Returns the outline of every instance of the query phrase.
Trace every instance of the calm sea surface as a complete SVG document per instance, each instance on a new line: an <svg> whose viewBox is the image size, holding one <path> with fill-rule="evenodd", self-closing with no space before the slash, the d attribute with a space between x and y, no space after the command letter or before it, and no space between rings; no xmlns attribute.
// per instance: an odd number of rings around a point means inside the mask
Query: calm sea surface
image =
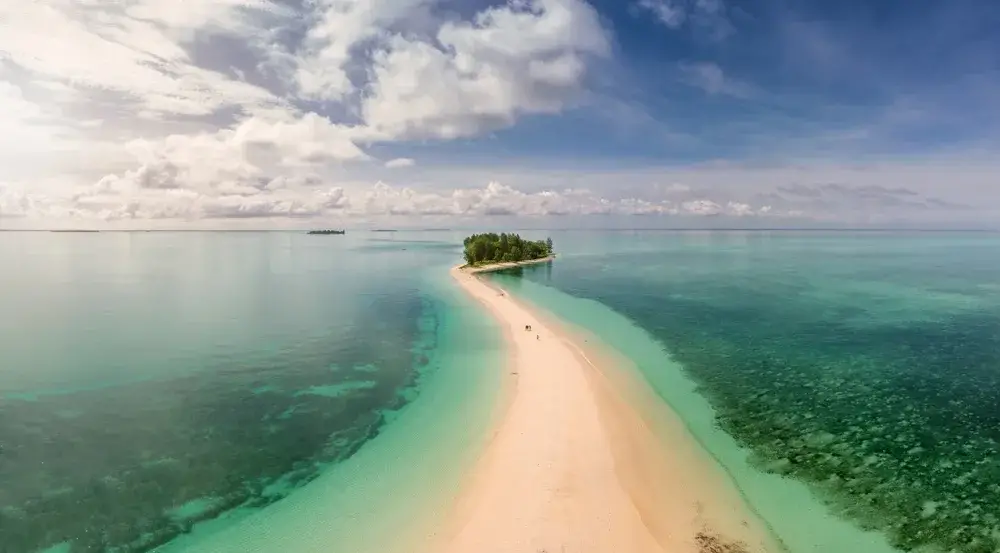
<svg viewBox="0 0 1000 553"><path fill-rule="evenodd" d="M458 475L484 434L504 355L498 328L449 282L446 269L460 259L461 233L428 232L315 237L296 233L0 233L0 551L7 552L188 551L360 551L422 513L432 516L431 490L456 490ZM754 509L794 553L884 553L901 550L996 553L1000 546L1000 235L951 233L637 232L552 232L559 256L555 263L492 276L515 295L597 335L634 361L637 368L733 479Z"/></svg>
<svg viewBox="0 0 1000 553"><path fill-rule="evenodd" d="M390 235L307 236L300 233L111 233L89 234L5 233L0 234L0 451L0 552L13 553L47 550L73 552L144 551L192 532L196 525L236 508L248 513L279 500L354 453L421 392L421 382L441 366L440 343L458 327L480 324L457 321L455 291L448 287L447 268L460 258L460 237L411 241ZM476 340L451 344L449 351L500 356L492 326ZM455 395L469 394L473 381L454 388Z"/></svg>
<svg viewBox="0 0 1000 553"><path fill-rule="evenodd" d="M690 424L697 437L718 455L745 493L793 551L908 550L983 553L1000 551L1000 236L991 234L758 232L619 233L555 233L557 249L565 253L550 266L529 268L494 277L518 294L599 335L632 358L655 388ZM846 520L865 537L847 538L843 527L827 532L819 516L809 519L816 503L837 520ZM633 325L665 350L658 357L642 350L623 327ZM705 414L692 399L681 394L686 385L672 373L680 372L692 391L709 401L711 426L699 426ZM743 456L726 453L726 439L741 447ZM614 328L611 322L616 316L625 321Z"/></svg>

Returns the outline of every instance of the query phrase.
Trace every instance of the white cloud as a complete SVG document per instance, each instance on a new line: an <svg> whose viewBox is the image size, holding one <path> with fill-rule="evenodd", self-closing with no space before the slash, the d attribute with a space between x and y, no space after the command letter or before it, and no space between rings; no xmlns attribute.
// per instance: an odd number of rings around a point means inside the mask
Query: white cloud
<svg viewBox="0 0 1000 553"><path fill-rule="evenodd" d="M382 2L358 0L329 0L320 3L319 22L311 28L296 63L295 78L302 96L315 100L344 101L360 93L360 114L374 140L468 137L513 124L519 115L556 113L574 104L583 90L588 56L606 56L610 53L609 38L593 8L581 0L525 0L483 10L471 21L449 21L427 26L427 11L434 0L389 0ZM411 32L399 33L386 30L413 20L424 23Z"/></svg>
<svg viewBox="0 0 1000 553"><path fill-rule="evenodd" d="M148 189L186 189L209 195L254 195L263 189L288 188L288 183L296 180L303 181L299 172L337 166L343 162L364 160L368 157L351 141L352 128L335 125L313 113L295 115L282 113L269 116L250 116L228 130L190 135L170 135L160 140L135 140L126 145L138 164L136 168L104 176L93 187L99 192L115 191L123 193ZM292 170L299 178L282 176Z"/></svg>
<svg viewBox="0 0 1000 553"><path fill-rule="evenodd" d="M411 167L416 164L415 160L411 158L397 158L386 161L384 165L388 168L400 168Z"/></svg>
<svg viewBox="0 0 1000 553"><path fill-rule="evenodd" d="M653 16L657 22L673 30L677 30L688 24L695 26L708 38L715 40L722 40L734 32L734 28L726 15L726 7L722 0L637 0L634 5L638 10L647 12Z"/></svg>
<svg viewBox="0 0 1000 553"><path fill-rule="evenodd" d="M74 198L89 205L105 204L109 193L133 195L141 208L128 207L112 212L119 215L218 212L248 214L274 211L296 214L309 209L284 198L271 206L228 199L211 208L176 207L192 200L180 192L162 196L171 209L146 209L150 191L190 191L213 198L244 197L264 184L303 171L338 171L343 163L373 161L365 151L373 142L470 137L512 124L522 115L555 113L574 105L585 91L589 58L609 55L609 38L595 11L584 0L522 0L484 9L466 21L436 9L442 0L316 0L294 10L278 0L197 0L181 6L168 0L132 0L126 3L62 0L23 3L0 0L0 53L0 121L5 131L0 139L0 180L46 182L46 197ZM398 170L413 166L413 159L400 157L385 164ZM47 211L75 217L76 206Z"/></svg>
<svg viewBox="0 0 1000 553"><path fill-rule="evenodd" d="M737 202L728 202L726 208L727 213L737 216L747 216L752 215L755 213L753 208L749 204ZM768 210L761 210L757 213L766 214Z"/></svg>
<svg viewBox="0 0 1000 553"><path fill-rule="evenodd" d="M343 210L349 205L342 189L334 187L302 197L289 197L279 193L250 197L234 195L222 196L205 200L200 203L201 215L208 218L260 218L283 217L313 217Z"/></svg>
<svg viewBox="0 0 1000 553"><path fill-rule="evenodd" d="M380 182L370 188L351 196L352 214L362 216L392 215L415 216L443 215L465 217L511 216L526 217L548 217L572 215L690 215L701 216L727 213L737 215L752 215L757 212L747 204L731 203L725 208L710 200L699 200L677 204L668 200L648 200L630 197L615 199L604 197L590 190L582 189L547 190L529 192L493 181L482 188L466 188L447 191L422 192L406 186L396 187Z"/></svg>
<svg viewBox="0 0 1000 553"><path fill-rule="evenodd" d="M310 219L345 218L358 222L389 217L411 222L423 218L460 219L471 225L488 217L505 215L546 219L548 225L558 226L563 216L643 216L664 218L635 224L669 226L677 224L709 227L726 223L726 218L778 218L800 218L811 221L857 225L935 221L970 224L1000 216L1000 205L984 201L981 194L963 203L961 196L936 196L945 178L956 190L975 191L988 190L996 173L990 166L927 164L918 167L893 165L856 168L814 166L769 168L716 166L653 170L528 170L499 166L491 168L403 168L393 171L392 184L376 181L386 173L380 166L336 164L290 170L255 158L236 157L227 171L199 173L176 151L164 147L159 157L144 158L144 163L68 193L48 188L31 190L35 182L0 185L0 214L7 224L47 226L46 221L69 219L102 225L114 220L131 227L157 226L156 220L193 221L206 218L225 226L227 220L256 218L254 225L281 225L280 218ZM212 156L228 153L224 140L216 153L212 148L220 140L212 134L194 148ZM886 187L883 182L907 183ZM975 208L961 205L975 200Z"/></svg>
<svg viewBox="0 0 1000 553"><path fill-rule="evenodd" d="M288 0L130 0L126 2L55 0L40 2L0 0L0 215L6 220L128 220L139 226L150 220L399 216L481 217L508 214L542 217L569 215L776 216L797 213L818 219L876 219L879 215L987 203L996 170L992 164L895 165L854 170L841 167L773 168L719 167L601 171L581 167L559 173L505 166L440 168L428 160L440 159L425 141L478 137L534 114L557 114L587 101L595 63L611 55L611 37L593 8L583 0L516 0L461 14L443 0L311 0L294 9ZM718 0L640 0L643 9L671 27L727 28L726 6ZM757 92L709 62L685 66L687 81L711 94L747 97ZM817 200L780 190L796 182L823 192ZM935 197L943 181L954 187L945 199ZM902 186L915 193L903 197L889 189ZM383 161L386 149L404 157ZM377 184L390 173L394 184ZM464 152L462 141L449 151ZM422 155L419 168L410 156Z"/></svg>
<svg viewBox="0 0 1000 553"><path fill-rule="evenodd" d="M153 22L176 32L191 31L206 27L243 34L249 34L255 30L250 20L255 14L267 13L276 14L287 11L279 5L269 0L219 0L192 2L185 3L183 10L178 8L174 0L132 0L124 11L128 16L137 20Z"/></svg>
<svg viewBox="0 0 1000 553"><path fill-rule="evenodd" d="M454 138L470 136L509 125L521 114L556 113L571 105L583 89L587 56L603 56L609 54L609 42L593 8L578 0L532 0L489 9L479 14L474 23L445 23L435 36L440 45L397 35L375 54L370 93L362 104L363 119L381 139Z"/></svg>
<svg viewBox="0 0 1000 553"><path fill-rule="evenodd" d="M356 137L364 135L364 130L355 127L333 124L328 120L314 113L303 114L283 112L276 117L251 117L239 125L232 134L232 139L239 145L258 145L274 147L281 156L281 162L287 165L304 165L335 160L364 160L370 157L356 145Z"/></svg>
<svg viewBox="0 0 1000 553"><path fill-rule="evenodd" d="M661 23L669 28L676 29L682 25L686 16L686 11L684 7L681 3L674 0L639 0L636 5L640 8L650 12Z"/></svg>
<svg viewBox="0 0 1000 553"><path fill-rule="evenodd" d="M326 100L341 101L356 89L348 73L349 65L356 60L357 53L366 43L383 35L387 27L413 14L415 10L433 2L429 0L386 0L377 2L362 0L324 0L316 3L319 7L318 21L310 30L296 60L295 78L300 92L307 98Z"/></svg>
<svg viewBox="0 0 1000 553"><path fill-rule="evenodd" d="M685 212L696 215L717 215L722 213L723 211L722 207L717 203L710 200L700 199L682 203L681 206Z"/></svg>
<svg viewBox="0 0 1000 553"><path fill-rule="evenodd" d="M424 191L407 186L394 186L383 182L334 184L316 175L268 178L250 175L244 179L191 183L185 168L165 163L157 166L147 165L119 176L111 175L85 190L60 198L32 198L13 188L0 189L0 214L10 217L44 218L60 214L94 222L131 220L137 226L156 219L190 220L215 219L350 217L360 219L375 217L417 217L440 216L477 219L496 216L545 217L603 215L711 215L722 214L752 215L756 212L750 205L731 203L724 209L714 201L702 199L678 204L666 199L653 200L630 197L609 198L587 189L574 189L527 191L494 181L480 188L465 188Z"/></svg>
<svg viewBox="0 0 1000 553"><path fill-rule="evenodd" d="M193 65L180 41L187 37L193 27L224 24L237 17L246 7L244 2L193 2L181 9L150 0L122 9L121 5L111 4L100 7L58 0L53 2L5 2L0 5L0 19L10 22L0 34L0 51L4 51L8 60L32 74L35 79L70 87L79 97L95 90L120 93L139 103L139 111L151 117L159 117L165 114L206 115L227 105L278 103L267 91ZM164 14L175 14L172 18L163 18Z"/></svg>

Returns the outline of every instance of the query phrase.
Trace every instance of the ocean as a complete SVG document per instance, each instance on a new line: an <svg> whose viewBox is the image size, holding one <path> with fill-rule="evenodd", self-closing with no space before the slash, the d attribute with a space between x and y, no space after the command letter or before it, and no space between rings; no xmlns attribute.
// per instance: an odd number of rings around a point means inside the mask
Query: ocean
<svg viewBox="0 0 1000 553"><path fill-rule="evenodd" d="M167 233L0 233L0 509L0 550L5 553L318 551L335 552L393 551L391 541L404 542L447 509L463 473L482 448L501 387L505 354L499 326L451 282L446 269L460 261L461 232L348 233L344 236L309 236L297 232ZM980 233L794 232L529 231L527 238L554 238L557 261L489 275L515 297L554 314L625 356L733 480L748 503L792 553L892 553L897 551L996 553L1000 546L1000 235Z"/></svg>
<svg viewBox="0 0 1000 553"><path fill-rule="evenodd" d="M21 233L0 233L0 470L0 549L3 553L196 550L275 551L257 533L279 536L293 533L300 542L283 541L293 551L328 550L333 542L348 550L385 550L386 527L399 536L419 517L405 510L417 502L428 517L447 505L464 463L470 463L490 421L504 357L499 329L453 286L447 271L460 256L460 240L396 239L395 235L308 236L302 233ZM367 530L346 527L355 516L368 518Z"/></svg>
<svg viewBox="0 0 1000 553"><path fill-rule="evenodd" d="M509 292L591 333L635 362L640 373L685 422L693 435L725 468L750 504L792 552L873 553L900 551L983 553L1000 551L1000 248L1000 235L977 233L787 232L621 232L554 234L560 256L552 266L523 268L492 276Z"/></svg>

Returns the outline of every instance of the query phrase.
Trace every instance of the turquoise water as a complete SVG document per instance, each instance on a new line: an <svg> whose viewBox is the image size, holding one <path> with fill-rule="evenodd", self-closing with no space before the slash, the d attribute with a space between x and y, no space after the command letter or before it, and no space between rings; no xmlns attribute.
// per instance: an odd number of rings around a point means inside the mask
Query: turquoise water
<svg viewBox="0 0 1000 553"><path fill-rule="evenodd" d="M289 233L202 233L0 234L0 491L0 552L206 552L412 552L392 545L417 541L427 524L440 518L457 492L460 475L483 445L502 374L501 332L485 313L450 282L446 269L460 259L461 232L323 237ZM737 484L750 505L794 553L889 553L902 550L997 553L1000 533L1000 237L988 234L552 232L526 238L552 236L560 256L555 263L493 276L513 293L591 332L627 356Z"/></svg>
<svg viewBox="0 0 1000 553"><path fill-rule="evenodd" d="M352 552L375 547L396 529L403 534L421 518L410 509L419 502L427 517L446 506L459 472L481 442L502 372L499 330L450 283L447 270L459 256L460 237L431 237L421 242L368 240L365 236L308 236L297 233L112 233L88 234L0 233L0 353L0 549L5 552L195 550L272 551L295 536L302 552L339 543ZM368 517L370 532L353 528L361 515Z"/></svg>
<svg viewBox="0 0 1000 553"><path fill-rule="evenodd" d="M791 233L787 232L585 233L554 233L559 258L550 266L529 267L493 276L509 291L597 335L630 358L654 388L685 421L693 434L729 473L751 505L793 552L872 553L907 550L983 553L1000 551L1000 287L1000 236L984 234Z"/></svg>

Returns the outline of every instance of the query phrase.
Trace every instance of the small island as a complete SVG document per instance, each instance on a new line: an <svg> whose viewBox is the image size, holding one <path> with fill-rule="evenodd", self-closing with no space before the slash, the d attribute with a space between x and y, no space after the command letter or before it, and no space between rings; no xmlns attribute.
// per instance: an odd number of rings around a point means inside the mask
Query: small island
<svg viewBox="0 0 1000 553"><path fill-rule="evenodd" d="M312 230L307 232L307 234L312 235L342 235L346 234L346 230Z"/></svg>
<svg viewBox="0 0 1000 553"><path fill-rule="evenodd" d="M519 263L544 260L554 256L553 246L551 238L541 241L524 240L518 234L500 233L474 234L464 239L464 256L468 267L476 267L490 264L507 263Z"/></svg>

